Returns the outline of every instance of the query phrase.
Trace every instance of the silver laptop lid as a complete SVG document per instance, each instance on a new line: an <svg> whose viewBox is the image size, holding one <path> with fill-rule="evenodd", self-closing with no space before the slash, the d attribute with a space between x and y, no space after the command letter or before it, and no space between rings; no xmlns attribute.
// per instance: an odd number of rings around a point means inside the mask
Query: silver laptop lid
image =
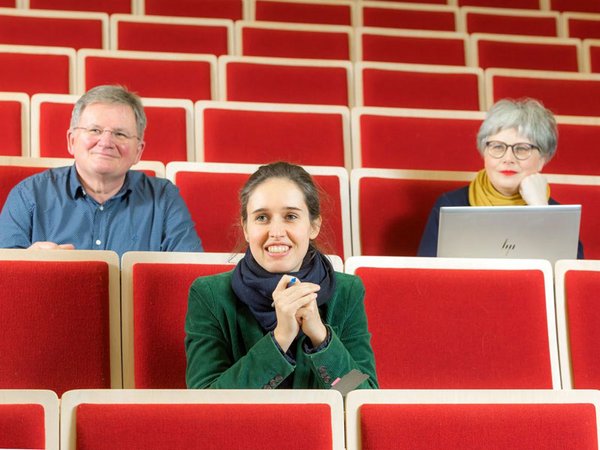
<svg viewBox="0 0 600 450"><path fill-rule="evenodd" d="M529 258L549 260L552 264L559 259L576 259L578 246L581 209L581 205L548 205L540 206L442 207L440 211L437 255L443 257Z"/></svg>

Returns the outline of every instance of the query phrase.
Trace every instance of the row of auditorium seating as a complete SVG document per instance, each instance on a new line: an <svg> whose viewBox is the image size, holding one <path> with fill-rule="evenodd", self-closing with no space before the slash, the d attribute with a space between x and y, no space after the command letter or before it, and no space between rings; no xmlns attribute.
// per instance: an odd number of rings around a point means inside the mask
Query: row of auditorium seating
<svg viewBox="0 0 600 450"><path fill-rule="evenodd" d="M343 167L315 166L304 166L313 176L324 193L322 204L324 223L321 233L323 246L327 252L345 258L355 255L396 256L415 256L431 208L438 196L445 192L467 185L477 172L396 170L390 169L353 169L349 174ZM232 252L240 242L238 193L250 174L256 170L256 164L173 162L166 165L166 177L176 184L189 209L206 251L213 252ZM587 259L600 259L600 239L596 227L600 220L600 178L596 176L585 176L548 174L552 197L562 204L582 204L580 235ZM10 189L25 177L50 167L70 165L73 160L57 158L26 159L0 157L0 208ZM134 167L155 176L165 176L165 167L162 163L146 161Z"/></svg>
<svg viewBox="0 0 600 450"><path fill-rule="evenodd" d="M172 390L74 390L67 392L60 401L52 392L28 390L0 391L0 447L5 448L44 448L48 450L147 448L158 450L224 449L271 450L284 448L288 450L430 449L463 450L509 448L513 450L540 448L548 450L593 450L598 448L600 424L600 395L599 391L505 390L491 391L469 390L433 391L398 390L351 391L344 400L339 392L320 390L255 391L245 390L194 391Z"/></svg>
<svg viewBox="0 0 600 450"><path fill-rule="evenodd" d="M243 163L265 163L277 160L286 160L305 165L345 167L348 171L354 168L377 168L423 170L460 170L475 171L481 168L481 159L476 149L476 134L486 114L478 111L462 111L314 105L279 104L252 102L197 101L194 105L190 100L142 98L149 123L144 137L146 144L143 159L165 163L173 161ZM79 96L59 94L34 94L31 99L23 93L0 93L0 127L4 137L0 156L70 158L66 143L66 130L70 127L71 110ZM600 139L600 120L596 117L558 116L559 151L544 170L550 173L580 175L600 175L600 162L591 143Z"/></svg>
<svg viewBox="0 0 600 450"><path fill-rule="evenodd" d="M371 1L343 0L206 0L192 2L183 0L106 0L89 4L74 0L1 0L0 6L9 8L63 10L72 11L101 11L109 14L124 13L170 16L227 18L233 20L241 19L296 22L312 22L328 24L341 24L345 25L360 24L361 19L368 20L368 14L361 14L364 8L375 7L376 3ZM600 2L587 0L416 0L389 0L384 3L401 8L412 7L417 10L430 8L435 11L452 11L459 7L500 8L507 11L516 9L525 13L548 12L577 12L596 13L600 12ZM423 22L422 14L416 13L412 21ZM448 22L449 18L444 18L441 23Z"/></svg>
<svg viewBox="0 0 600 450"><path fill-rule="evenodd" d="M335 269L358 275L365 285L365 302L380 387L386 389L600 389L600 357L597 352L600 324L600 314L595 295L600 287L600 261L561 260L556 263L554 275L551 264L544 260L390 257L350 257L344 262L333 255ZM109 251L77 250L39 251L0 249L0 278L3 288L0 299L4 320L0 343L3 360L0 370L0 389L50 389L60 395L71 389L144 389L185 388L184 325L189 285L198 277L230 270L242 254L134 252L124 253L120 268L117 254Z"/></svg>

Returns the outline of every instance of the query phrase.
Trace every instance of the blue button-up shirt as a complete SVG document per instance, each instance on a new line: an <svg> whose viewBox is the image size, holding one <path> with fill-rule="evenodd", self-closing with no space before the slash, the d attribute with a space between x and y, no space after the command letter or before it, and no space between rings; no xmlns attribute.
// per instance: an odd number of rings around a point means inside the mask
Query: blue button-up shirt
<svg viewBox="0 0 600 450"><path fill-rule="evenodd" d="M87 195L79 180L74 166L50 169L25 179L12 189L0 214L0 248L26 248L36 241L50 241L59 244L72 244L78 249L114 250L121 256L124 252L136 250L149 251L182 251L195 252L202 251L202 246L189 212L176 186L166 179L150 177L141 172L129 170L120 192L102 204Z"/></svg>

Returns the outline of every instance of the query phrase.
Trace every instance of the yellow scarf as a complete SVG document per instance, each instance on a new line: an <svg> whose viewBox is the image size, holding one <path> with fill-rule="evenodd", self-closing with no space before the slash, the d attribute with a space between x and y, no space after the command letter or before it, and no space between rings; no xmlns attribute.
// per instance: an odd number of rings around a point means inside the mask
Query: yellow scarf
<svg viewBox="0 0 600 450"><path fill-rule="evenodd" d="M521 196L519 192L511 196L504 196L495 189L488 177L484 168L483 170L479 171L475 179L469 184L469 202L471 206L501 206L522 205L526 205L525 201ZM547 194L549 199L550 193L550 187L548 186Z"/></svg>

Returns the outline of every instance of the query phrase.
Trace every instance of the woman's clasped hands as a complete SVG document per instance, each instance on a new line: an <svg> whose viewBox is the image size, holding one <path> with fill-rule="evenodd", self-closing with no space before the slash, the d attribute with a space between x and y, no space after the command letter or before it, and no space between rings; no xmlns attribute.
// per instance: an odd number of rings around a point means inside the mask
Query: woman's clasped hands
<svg viewBox="0 0 600 450"><path fill-rule="evenodd" d="M318 347L327 337L327 331L321 319L317 304L317 293L320 289L319 285L308 282L302 282L296 278L284 274L272 294L274 306L277 318L277 325L274 331L275 339L283 351L287 351L301 329L310 340L313 347Z"/></svg>

